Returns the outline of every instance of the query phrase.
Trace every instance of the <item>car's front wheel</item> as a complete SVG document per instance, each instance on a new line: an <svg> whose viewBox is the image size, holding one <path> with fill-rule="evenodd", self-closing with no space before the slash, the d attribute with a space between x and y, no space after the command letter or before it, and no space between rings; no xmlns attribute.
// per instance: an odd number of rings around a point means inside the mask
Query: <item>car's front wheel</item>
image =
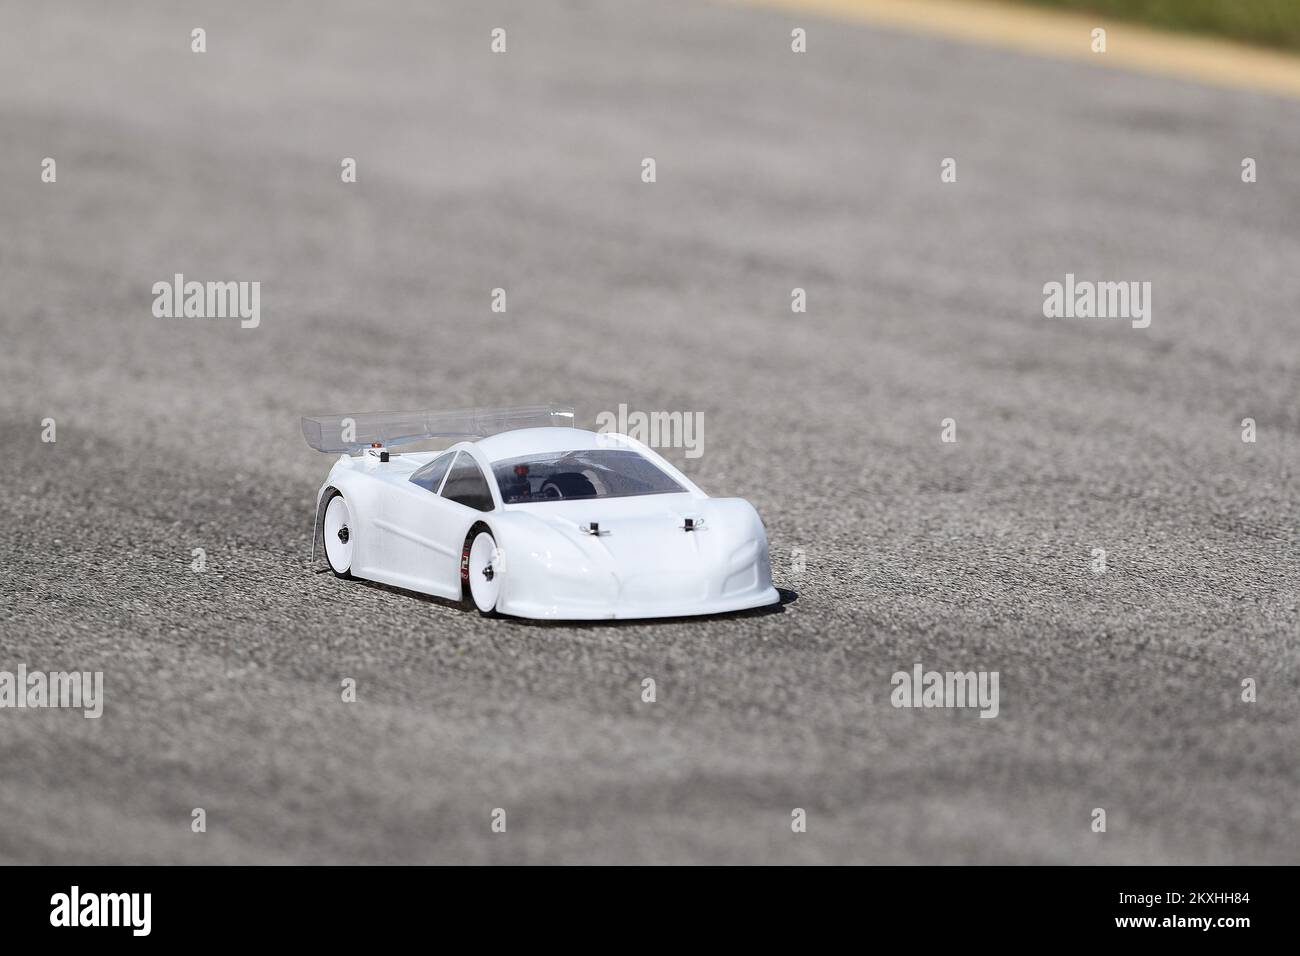
<svg viewBox="0 0 1300 956"><path fill-rule="evenodd" d="M480 613L485 616L495 616L504 571L503 562L492 533L484 528L471 533L467 541L463 565L464 571L463 578L469 589L471 600Z"/></svg>

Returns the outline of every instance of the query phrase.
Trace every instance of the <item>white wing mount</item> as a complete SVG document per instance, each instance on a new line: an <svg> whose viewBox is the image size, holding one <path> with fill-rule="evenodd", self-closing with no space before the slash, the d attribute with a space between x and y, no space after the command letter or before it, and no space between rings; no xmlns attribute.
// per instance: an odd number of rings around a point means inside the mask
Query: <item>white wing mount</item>
<svg viewBox="0 0 1300 956"><path fill-rule="evenodd" d="M322 452L354 454L373 446L386 446L437 438L475 439L510 430L539 427L573 427L574 411L572 406L541 404L524 406L486 407L446 411L378 412L307 416L301 419L302 432L310 447Z"/></svg>

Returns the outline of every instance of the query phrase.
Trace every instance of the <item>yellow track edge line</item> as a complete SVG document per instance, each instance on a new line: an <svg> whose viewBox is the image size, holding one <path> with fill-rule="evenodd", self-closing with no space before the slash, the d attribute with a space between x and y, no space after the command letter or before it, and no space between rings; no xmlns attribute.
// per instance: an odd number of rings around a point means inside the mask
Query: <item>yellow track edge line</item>
<svg viewBox="0 0 1300 956"><path fill-rule="evenodd" d="M1300 98L1300 58L1286 53L1231 42L1162 32L1101 14L1058 11L977 0L729 0L735 2L802 13L863 21L1054 57L1090 61L1100 65L1120 66L1162 76L1188 79L1214 85ZM1106 53L1092 52L1092 31L1098 27L1106 29Z"/></svg>

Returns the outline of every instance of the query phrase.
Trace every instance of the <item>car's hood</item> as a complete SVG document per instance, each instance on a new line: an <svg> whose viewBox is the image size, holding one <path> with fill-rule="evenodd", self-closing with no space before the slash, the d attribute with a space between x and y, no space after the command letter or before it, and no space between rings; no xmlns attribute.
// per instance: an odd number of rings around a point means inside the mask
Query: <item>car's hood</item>
<svg viewBox="0 0 1300 956"><path fill-rule="evenodd" d="M751 507L741 499L711 499L683 493L600 499L580 499L515 506L508 510L514 515L527 515L527 522L541 524L577 550L594 567L608 568L620 577L647 569L687 572L697 567L730 559L738 547L762 532ZM699 529L693 532L684 530L688 518ZM599 534L589 533L592 522L598 525Z"/></svg>
<svg viewBox="0 0 1300 956"><path fill-rule="evenodd" d="M727 605L745 596L765 597L771 590L765 530L753 507L741 498L715 499L689 493L609 499L582 499L514 506L497 523L506 568L507 599L511 606L526 607L536 616L550 616L560 612L582 616L646 616L681 613L684 608ZM687 518L696 523L696 530L684 530ZM600 534L589 533L591 522L597 523Z"/></svg>

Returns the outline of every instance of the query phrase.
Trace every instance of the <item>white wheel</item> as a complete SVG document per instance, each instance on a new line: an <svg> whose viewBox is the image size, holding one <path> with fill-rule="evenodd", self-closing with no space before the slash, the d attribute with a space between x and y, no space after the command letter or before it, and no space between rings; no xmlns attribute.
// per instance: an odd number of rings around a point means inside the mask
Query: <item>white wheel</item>
<svg viewBox="0 0 1300 956"><path fill-rule="evenodd" d="M350 510L343 496L336 493L328 502L325 513L323 529L324 544L328 562L335 575L349 578L355 541Z"/></svg>
<svg viewBox="0 0 1300 956"><path fill-rule="evenodd" d="M471 596L475 605L482 614L489 615L494 614L499 596L502 576L500 556L491 532L481 531L474 536L469 550L468 565L468 576Z"/></svg>

